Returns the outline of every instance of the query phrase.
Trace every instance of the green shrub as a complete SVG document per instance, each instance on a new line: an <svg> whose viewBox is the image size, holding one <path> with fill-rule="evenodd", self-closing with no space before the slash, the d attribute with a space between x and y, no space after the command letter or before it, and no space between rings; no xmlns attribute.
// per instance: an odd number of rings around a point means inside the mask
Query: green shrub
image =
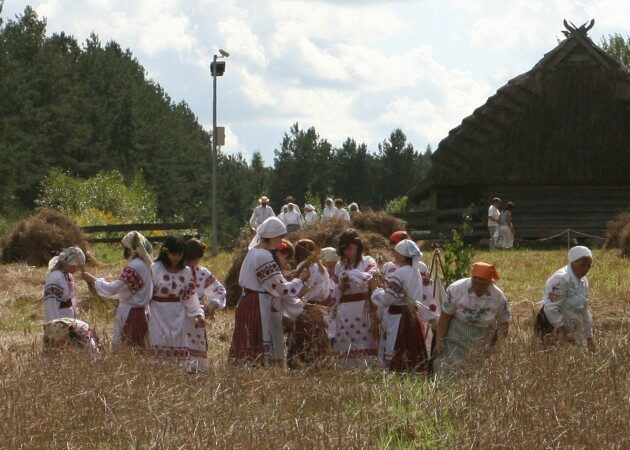
<svg viewBox="0 0 630 450"><path fill-rule="evenodd" d="M41 192L36 202L38 206L45 207L58 210L75 218L80 226L122 223L143 222L155 222L157 209L155 196L144 182L141 176L137 175L132 178L131 182L126 183L122 174L116 171L100 172L93 177L85 180L72 177L55 168L51 170L41 184Z"/></svg>
<svg viewBox="0 0 630 450"><path fill-rule="evenodd" d="M396 198L389 201L385 204L384 212L387 214L393 215L407 211L408 200L408 196L402 196Z"/></svg>
<svg viewBox="0 0 630 450"><path fill-rule="evenodd" d="M472 233L471 217L465 214L463 223L460 230L454 229L452 232L451 240L445 243L442 250L444 260L443 271L445 287L449 285L453 282L469 276L474 251L472 246L466 243L463 237Z"/></svg>

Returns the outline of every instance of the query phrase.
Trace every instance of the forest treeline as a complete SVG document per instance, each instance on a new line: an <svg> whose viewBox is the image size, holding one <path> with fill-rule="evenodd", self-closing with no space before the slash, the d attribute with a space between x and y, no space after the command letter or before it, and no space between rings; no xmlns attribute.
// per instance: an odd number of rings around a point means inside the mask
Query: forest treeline
<svg viewBox="0 0 630 450"><path fill-rule="evenodd" d="M112 41L102 43L94 33L83 43L62 32L47 35L45 21L29 6L17 18L3 18L0 0L0 163L0 216L17 217L36 207L46 176L56 170L79 179L88 179L104 172L118 171L129 185L142 179L155 197L157 218L161 220L199 220L208 224L211 216L211 135L205 131L187 104L173 101L160 85L147 78L145 70L129 50ZM320 204L327 195L358 202L361 208L381 209L390 201L404 195L429 169L431 148L418 152L400 129L396 129L373 150L349 137L338 148L311 128L302 128L296 123L291 125L274 151L273 161L264 161L260 152L248 159L240 154L219 154L218 170L220 234L225 239L238 233L259 196L269 195L276 210L287 195L293 195L300 205L306 200ZM620 36L610 37L610 50L627 59L627 43Z"/></svg>
<svg viewBox="0 0 630 450"><path fill-rule="evenodd" d="M130 183L140 175L155 195L158 217L165 221L180 219L209 221L211 216L211 138L185 102L174 102L159 84L147 78L145 70L129 50L112 41L103 44L94 33L83 43L64 33L46 34L46 22L28 6L21 15L9 20L0 16L0 178L0 214L11 217L22 214L36 206L42 182L52 169L59 169L71 176L86 179L105 171L119 171ZM335 147L312 128L304 129L295 122L285 134L275 151L273 161L264 161L259 152L250 159L237 155L220 154L218 169L219 203L221 235L234 235L247 219L257 198L264 194L274 199L273 206L278 207L287 195L293 195L299 203L332 195L357 202L363 207L380 208L388 201L404 194L428 168L428 152L418 153L401 130L395 130L373 151L349 137L340 147Z"/></svg>

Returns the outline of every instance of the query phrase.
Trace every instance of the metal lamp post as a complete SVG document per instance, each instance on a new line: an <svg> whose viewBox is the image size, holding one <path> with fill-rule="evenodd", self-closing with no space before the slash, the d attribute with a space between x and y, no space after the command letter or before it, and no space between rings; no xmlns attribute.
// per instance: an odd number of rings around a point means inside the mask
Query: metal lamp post
<svg viewBox="0 0 630 450"><path fill-rule="evenodd" d="M212 143L212 231L212 255L216 256L218 253L218 240L217 235L218 231L217 188L217 162L218 158L217 147L218 144L216 108L217 110L217 76L223 76L225 69L225 62L218 62L217 59L222 58L227 58L229 53L219 48L220 56L215 54L211 66L211 72L213 79L213 120Z"/></svg>

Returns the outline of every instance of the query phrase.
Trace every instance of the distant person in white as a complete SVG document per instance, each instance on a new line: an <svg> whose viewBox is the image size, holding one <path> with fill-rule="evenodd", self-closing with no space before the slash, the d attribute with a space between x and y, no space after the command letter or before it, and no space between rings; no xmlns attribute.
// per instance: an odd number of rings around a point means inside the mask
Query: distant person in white
<svg viewBox="0 0 630 450"><path fill-rule="evenodd" d="M515 205L511 202L508 202L504 210L500 213L499 224L499 234L500 238L496 245L501 248L508 249L513 248L515 236L515 232L513 223L512 218L513 220L512 211Z"/></svg>
<svg viewBox="0 0 630 450"><path fill-rule="evenodd" d="M294 205L294 209L297 213L301 215L301 211L299 207L295 202L295 201L294 197L291 196L287 196L285 200L285 205L283 206L289 206L287 205L292 204Z"/></svg>
<svg viewBox="0 0 630 450"><path fill-rule="evenodd" d="M334 207L332 198L327 198L325 201L325 207L321 215L321 220L324 221L329 219L335 217L336 208Z"/></svg>
<svg viewBox="0 0 630 450"><path fill-rule="evenodd" d="M295 232L299 230L303 224L303 220L301 214L296 211L296 206L292 203L286 204L287 208L286 213L283 213L280 218L286 227L288 233Z"/></svg>
<svg viewBox="0 0 630 450"><path fill-rule="evenodd" d="M313 205L307 203L304 207L305 213L306 211L305 218L305 224L308 225L315 225L318 221L318 216Z"/></svg>
<svg viewBox="0 0 630 450"><path fill-rule="evenodd" d="M336 210L334 216L334 217L350 222L351 220L350 216L348 212L348 211L343 208L344 203L342 199L341 201L339 198L335 200L335 204Z"/></svg>
<svg viewBox="0 0 630 450"><path fill-rule="evenodd" d="M268 197L262 196L259 200L260 205L255 208L249 222L250 226L255 229L264 222L267 218L276 216L273 209L268 205L269 201Z"/></svg>
<svg viewBox="0 0 630 450"><path fill-rule="evenodd" d="M498 232L500 213L499 208L501 204L501 200L498 198L494 198L488 210L488 228L490 237L489 248L491 251L495 248L498 237Z"/></svg>

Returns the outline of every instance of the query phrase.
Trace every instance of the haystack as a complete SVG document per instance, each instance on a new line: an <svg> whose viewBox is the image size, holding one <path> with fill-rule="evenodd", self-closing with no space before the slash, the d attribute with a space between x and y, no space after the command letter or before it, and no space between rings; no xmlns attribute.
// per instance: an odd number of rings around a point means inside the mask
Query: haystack
<svg viewBox="0 0 630 450"><path fill-rule="evenodd" d="M389 237L393 232L406 229L406 222L394 216L382 213L368 211L356 215L352 218L352 222L355 229L377 233L385 237Z"/></svg>
<svg viewBox="0 0 630 450"><path fill-rule="evenodd" d="M622 212L612 220L608 222L606 233L607 240L604 247L607 248L618 248L622 257L626 257L630 256L630 212Z"/></svg>
<svg viewBox="0 0 630 450"><path fill-rule="evenodd" d="M319 247L337 247L339 235L348 228L355 226L364 243L365 249L364 253L374 257L378 264L382 264L390 259L390 251L388 237L394 231L404 229L405 223L395 217L380 213L364 213L354 219L352 225L338 219L331 219L315 225L306 227L298 232L289 234L286 238L294 244L301 239L310 239ZM238 283L240 268L247 252L247 242L242 242L235 251L233 262L226 276L225 285L227 292L227 306L235 306L241 294L241 288Z"/></svg>
<svg viewBox="0 0 630 450"><path fill-rule="evenodd" d="M72 219L60 212L44 208L23 220L14 231L5 238L2 244L1 260L6 263L17 262L24 262L30 265L41 266L47 265L50 259L64 249L71 246L78 246L85 252L89 262L91 258L88 252L88 243L85 235L81 229Z"/></svg>

